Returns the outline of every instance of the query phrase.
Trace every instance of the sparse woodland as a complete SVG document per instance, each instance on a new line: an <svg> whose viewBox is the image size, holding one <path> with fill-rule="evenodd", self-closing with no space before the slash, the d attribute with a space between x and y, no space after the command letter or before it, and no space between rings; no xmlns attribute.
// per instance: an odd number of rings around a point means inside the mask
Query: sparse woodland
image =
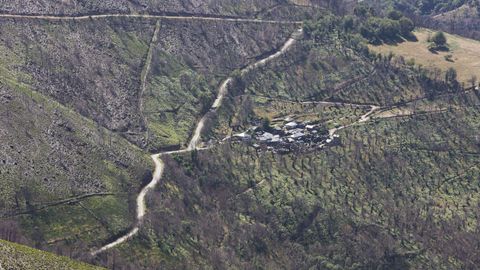
<svg viewBox="0 0 480 270"><path fill-rule="evenodd" d="M443 269L474 268L478 261L476 257L478 210L478 159L480 155L477 138L479 93L463 87L454 78L444 77L437 71L410 65L401 57L375 55L366 49L355 32L345 31L339 18L328 17L306 25L305 39L283 58L236 81L228 103L222 109L217 120L216 130L227 130L234 117L240 126L230 128L242 129L262 104L255 102L255 97L287 100L290 104L301 101L330 100L380 105L386 108L406 106L412 110L412 115L378 118L340 132L341 144L324 150L280 155L259 151L240 143L220 146L208 151L181 155L167 160L167 173L161 186L149 199L152 208L147 227L122 252L135 249L145 268L157 264L168 268L179 266L184 268L211 267L215 269L238 268L337 269ZM431 111L423 109L432 106L440 106L446 109ZM147 243L158 243L158 248L143 248ZM358 74L359 79L348 81L347 75Z"/></svg>
<svg viewBox="0 0 480 270"><path fill-rule="evenodd" d="M349 1L301 1L292 7L290 1L205 1L201 5L179 0L167 8L148 0L132 6L121 1L109 7L121 13L143 10L195 13L262 18L305 18L302 38L280 58L242 75L239 69L277 50L294 30L296 26L253 23L170 21L136 18L98 19L56 22L1 18L0 71L0 138L7 143L0 145L0 238L113 269L475 269L480 263L478 255L479 238L480 140L480 95L475 78L468 84L458 82L455 69L444 74L438 69L421 66L399 56L377 54L368 49L367 43L394 42L411 37L412 24L429 26L421 19L455 10L463 5L476 6L472 1L369 1L356 7ZM232 134L246 130L259 120L270 128L275 117L291 116L319 122L326 132L343 124L336 144L310 151L299 148L283 155L257 149L247 143L222 140ZM199 117L208 113L202 140L214 146L205 150L164 156L165 172L158 187L147 194L147 215L136 237L93 258L88 252L128 232L135 219L135 197L152 177L152 165L147 153L184 147ZM209 110L219 83L229 75L233 78L222 106L216 112ZM74 15L106 10L92 2L91 6L78 5L73 12L65 2L65 10ZM23 13L59 12L52 5L29 5ZM366 122L357 121L370 110L369 106L379 107ZM399 12L376 12L392 5L404 8ZM14 12L12 4L0 4L0 12ZM307 104L315 101L337 102L344 105ZM152 55L150 70L144 67L150 51ZM6 248L10 253L23 249L9 244ZM151 38L158 29L158 40ZM32 252L27 258L38 258Z"/></svg>

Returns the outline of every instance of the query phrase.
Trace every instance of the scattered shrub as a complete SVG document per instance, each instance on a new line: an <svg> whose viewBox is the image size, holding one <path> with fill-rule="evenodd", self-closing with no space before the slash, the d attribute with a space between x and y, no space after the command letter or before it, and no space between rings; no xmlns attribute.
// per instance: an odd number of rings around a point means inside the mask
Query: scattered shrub
<svg viewBox="0 0 480 270"><path fill-rule="evenodd" d="M380 17L374 16L374 12L364 5L360 5L355 8L354 14L358 18L358 22L351 18L344 20L344 29L346 29L358 24L357 28L363 37L369 40L369 42L374 44L384 42L395 42L400 41L399 37L404 37L410 40L413 36L412 32L415 26L411 20L403 16L401 12L394 10L389 11L385 17Z"/></svg>
<svg viewBox="0 0 480 270"><path fill-rule="evenodd" d="M436 32L431 38L431 42L435 43L435 45L440 46L445 46L447 42L447 40L445 34L443 32L439 31L440 32Z"/></svg>
<svg viewBox="0 0 480 270"><path fill-rule="evenodd" d="M440 51L449 51L449 49L447 43L447 39L444 33L440 31L438 32L437 32L432 36L428 38L429 43L430 42L428 46L428 49L433 52Z"/></svg>
<svg viewBox="0 0 480 270"><path fill-rule="evenodd" d="M457 72L454 68L450 67L447 71L445 75L445 81L448 83L455 83L457 79Z"/></svg>
<svg viewBox="0 0 480 270"><path fill-rule="evenodd" d="M401 34L404 36L412 35L411 34L415 27L414 23L409 19L404 17L399 20Z"/></svg>
<svg viewBox="0 0 480 270"><path fill-rule="evenodd" d="M449 55L445 55L444 58L445 60L450 62L454 62L453 57L451 54L447 54Z"/></svg>

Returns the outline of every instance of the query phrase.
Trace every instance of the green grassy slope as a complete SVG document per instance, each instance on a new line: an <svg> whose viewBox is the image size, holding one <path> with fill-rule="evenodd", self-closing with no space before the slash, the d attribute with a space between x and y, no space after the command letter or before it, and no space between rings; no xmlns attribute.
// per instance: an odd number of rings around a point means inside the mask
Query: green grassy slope
<svg viewBox="0 0 480 270"><path fill-rule="evenodd" d="M215 98L220 82L234 71L245 66L264 54L281 47L295 29L295 25L283 25L245 23L239 24L227 22L178 22L162 21L157 44L154 45L151 70L143 97L144 101L144 115L148 119L149 149L153 151L160 148L170 146L177 147L185 145L188 141L198 118L209 109Z"/></svg>
<svg viewBox="0 0 480 270"><path fill-rule="evenodd" d="M471 268L477 265L476 247L480 242L477 233L480 147L477 134L479 130L478 92L462 92L455 86L431 79L424 69L408 66L399 59L367 54L360 47L354 50L347 41L355 38L336 31L333 25L323 40L313 40L318 34L307 35L294 51L279 62L244 77L220 112L219 123L228 126L240 119L244 129L249 118L263 116L273 110L277 114L300 114L308 112L321 121L331 120L332 115L337 115L345 121L360 112L343 108L333 109L296 104L295 100L314 98L378 104L387 107L404 104L417 114L376 119L339 131L341 144L316 151L281 155L259 151L242 143L222 145L207 151L196 152L170 158L166 156L166 173L160 187L147 200L152 209L138 237L116 250L143 269L158 265L165 268L272 269L452 269ZM357 86L350 85L337 91L321 86L325 79L346 80L349 73L365 74L371 67L377 71ZM422 112L430 106L445 108L437 112ZM276 106L271 98L290 100ZM246 89L250 99L243 94L240 89ZM346 59L353 61L356 65L348 65ZM316 61L315 55L324 56Z"/></svg>
<svg viewBox="0 0 480 270"><path fill-rule="evenodd" d="M171 0L167 2L151 0L143 0L135 1L121 0L109 1L91 0L87 2L83 1L73 1L63 2L44 0L30 0L24 1L15 0L7 2L0 3L0 11L4 13L25 14L49 14L62 15L66 14L70 15L85 14L112 13L176 13L199 14L208 14L220 16L252 16L256 13L283 3L284 5L285 1L277 0L238 0L208 1L198 2L190 0Z"/></svg>
<svg viewBox="0 0 480 270"><path fill-rule="evenodd" d="M1 194L0 207L2 223L9 220L16 221L22 234L31 241L46 248L57 245L61 246L69 241L80 242L88 246L96 245L112 235L120 232L129 227L134 215L133 200L143 181L149 180L151 162L147 154L117 135L113 134L92 121L34 91L29 86L1 77L6 83L0 87L0 115L0 133L3 143L0 148L0 163Z"/></svg>
<svg viewBox="0 0 480 270"><path fill-rule="evenodd" d="M167 160L167 172L161 186L148 202L152 206L146 226L138 237L120 249L142 266L161 265L167 268L182 266L189 268L216 267L226 269L263 267L267 268L308 269L316 266L325 269L455 269L473 267L478 261L474 253L479 242L477 235L479 172L479 151L477 134L479 130L478 98L474 95L460 98L450 110L443 113L375 120L340 132L341 145L310 153L294 153L282 156L258 152L251 148L240 145L228 145L208 151Z"/></svg>
<svg viewBox="0 0 480 270"><path fill-rule="evenodd" d="M5 76L31 86L35 90L46 95L75 110L84 116L92 119L111 130L121 132L140 145L145 127L138 104L140 88L140 76L154 27L154 21L145 20L113 19L81 21L12 20L2 19L1 33L3 40L0 44L1 58L0 62Z"/></svg>
<svg viewBox="0 0 480 270"><path fill-rule="evenodd" d="M40 269L59 270L72 270L76 269L80 270L101 269L105 269L103 268L97 267L74 261L66 257L63 257L24 246L0 240L0 267L3 269L19 270L35 269L42 270Z"/></svg>

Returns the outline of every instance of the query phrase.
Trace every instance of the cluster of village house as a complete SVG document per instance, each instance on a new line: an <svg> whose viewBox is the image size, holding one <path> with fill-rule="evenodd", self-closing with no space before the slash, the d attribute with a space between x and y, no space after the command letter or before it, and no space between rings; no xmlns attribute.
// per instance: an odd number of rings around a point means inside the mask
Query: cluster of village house
<svg viewBox="0 0 480 270"><path fill-rule="evenodd" d="M235 140L251 143L253 147L260 149L264 149L282 153L287 153L300 148L312 148L321 147L328 144L332 144L336 142L338 138L338 134L330 137L327 129L323 125L307 122L296 122L289 118L286 118L283 125L279 126L269 127L268 129L256 126L251 128L247 131L231 136Z"/></svg>

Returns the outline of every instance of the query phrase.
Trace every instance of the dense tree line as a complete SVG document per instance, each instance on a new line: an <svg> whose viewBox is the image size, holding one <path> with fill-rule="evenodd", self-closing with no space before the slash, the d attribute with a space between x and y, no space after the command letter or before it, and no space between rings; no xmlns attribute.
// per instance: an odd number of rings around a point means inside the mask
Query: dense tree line
<svg viewBox="0 0 480 270"><path fill-rule="evenodd" d="M381 10L386 8L390 8L402 11L406 13L412 14L425 15L437 14L450 11L460 7L465 4L473 5L478 6L478 0L412 0L381 0L383 1L375 0L365 1L376 8L376 9Z"/></svg>
<svg viewBox="0 0 480 270"><path fill-rule="evenodd" d="M412 15L411 18L415 23L417 25L428 28L445 31L449 33L456 34L469 38L480 39L480 17L459 16L455 15L451 17L447 18L439 17L441 18L434 18L430 16L420 15Z"/></svg>
<svg viewBox="0 0 480 270"><path fill-rule="evenodd" d="M477 111L466 111L477 99L456 104L453 99L463 94L455 86L453 71L444 78L438 70L429 70L405 62L404 58L370 53L360 37L354 16L350 23L344 18L327 16L305 24L305 38L282 58L241 78L237 72L229 92L240 100L244 90L258 78L265 78L258 85L272 91L271 83L276 77L262 77L263 73L279 73L282 84L292 84L296 79L304 84L291 88L299 91L298 96L309 95L308 91L316 87L314 80L324 82L343 73L342 82L362 74L342 88L335 88L336 81L321 87L318 94L332 93L336 98L397 106L399 98L413 104L418 93L420 100L452 97L452 108L466 109L457 113L408 117L389 120L374 120L364 125L353 127L342 133L340 145L312 153L294 152L287 155L278 155L237 144L223 144L208 150L164 158L166 171L161 184L148 198L149 212L145 224L136 238L124 245L129 248L101 255L102 262L110 268L137 269L152 267L178 269L210 268L215 269L409 269L468 269L479 262L474 249L479 243L477 233L467 230L469 217L478 215L476 202L456 194L476 194L477 181L448 182L452 174L467 179L478 179L478 174L461 175L478 160L447 152L451 148L478 152L478 144L468 145L473 122L467 117ZM219 117L241 118L254 109L230 105L231 95L219 111ZM393 20L401 19L398 13L389 13L386 18ZM449 211L458 212L460 216L449 219ZM435 203L434 199L441 200L444 195L449 199ZM262 87L255 87L259 94ZM128 266L126 261L136 262ZM322 78L317 74L328 75Z"/></svg>
<svg viewBox="0 0 480 270"><path fill-rule="evenodd" d="M344 19L344 26L346 30L355 30L360 32L362 36L372 43L376 44L384 42L394 42L398 41L402 38L410 39L413 38L412 31L414 30L415 26L412 20L406 17L400 12L392 10L383 16L378 16L376 11L372 8L366 5L361 4L354 8L353 16L346 16Z"/></svg>
<svg viewBox="0 0 480 270"><path fill-rule="evenodd" d="M383 14L390 10L396 10L401 12L415 23L415 25L461 35L470 38L480 39L480 0L457 0L453 1L441 0L391 0L387 1L369 0L363 3L379 14Z"/></svg>

